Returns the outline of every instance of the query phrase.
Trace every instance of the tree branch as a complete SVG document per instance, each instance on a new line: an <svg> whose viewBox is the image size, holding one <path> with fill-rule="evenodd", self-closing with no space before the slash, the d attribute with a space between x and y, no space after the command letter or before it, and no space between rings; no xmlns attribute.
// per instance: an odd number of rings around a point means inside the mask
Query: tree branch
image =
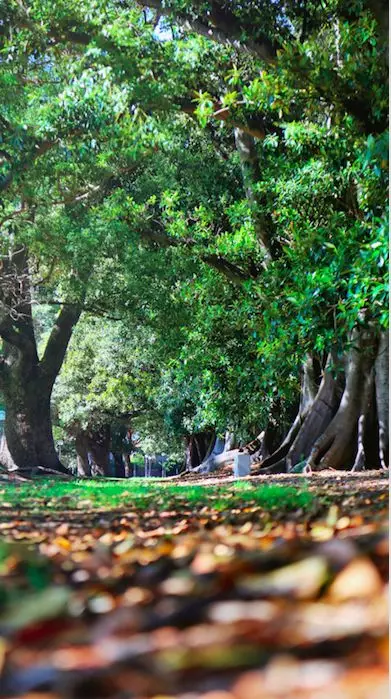
<svg viewBox="0 0 391 699"><path fill-rule="evenodd" d="M43 356L40 362L40 366L42 374L46 379L50 385L53 385L63 363L68 345L71 338L74 327L79 319L82 311L82 304L69 304L61 308L49 337Z"/></svg>
<svg viewBox="0 0 391 699"><path fill-rule="evenodd" d="M32 318L31 295L31 280L28 259L28 252L25 246L11 250L5 255L0 258L1 283L0 288L0 308L2 308L3 317L0 322L0 336L8 343L12 345L25 354L37 361L37 351Z"/></svg>
<svg viewBox="0 0 391 699"><path fill-rule="evenodd" d="M232 263L221 256L216 254L208 254L206 255L201 255L201 260L208 265L214 268L232 282L236 284L240 284L254 276L250 273L247 273L238 266Z"/></svg>
<svg viewBox="0 0 391 699"><path fill-rule="evenodd" d="M206 264L212 267L221 273L232 282L237 284L241 284L246 280L253 278L259 275L252 272L243 270L237 265L217 254L213 253L201 253L199 255L200 260ZM178 240L170 237L164 231L158 232L152 229L140 231L141 238L149 242L155 243L160 248L180 247L189 248L195 248L197 244L193 239L189 238Z"/></svg>
<svg viewBox="0 0 391 699"><path fill-rule="evenodd" d="M35 348L30 339L24 332L19 330L13 326L11 319L7 318L0 325L0 336L4 341L13 346L25 354L33 352Z"/></svg>
<svg viewBox="0 0 391 699"><path fill-rule="evenodd" d="M7 365L6 360L4 356L0 356L0 389L4 389L4 382L6 378L7 369Z"/></svg>
<svg viewBox="0 0 391 699"><path fill-rule="evenodd" d="M102 307L99 308L92 306L81 304L80 309L81 313L85 313L93 315L117 322L121 321L122 317L110 315L109 311L108 311ZM74 303L57 300L45 300L41 305L52 305L56 306L67 307L74 306Z"/></svg>
<svg viewBox="0 0 391 699"><path fill-rule="evenodd" d="M226 123L233 128L238 128L242 131L255 138L263 140L267 133L275 133L278 131L277 127L274 129L266 129L265 125L262 119L251 118L246 121L248 122L239 121L236 117L232 115L229 108L223 108L219 100L216 100L214 104L214 111L212 118ZM188 99L179 100L180 110L189 115L194 115L197 107L195 103Z"/></svg>
<svg viewBox="0 0 391 699"><path fill-rule="evenodd" d="M172 12L169 7L165 7L160 0L137 0L141 6L157 10L160 14L174 18L184 30L195 33L224 46L231 46L236 50L248 53L270 63L275 61L278 46L267 37L263 36L256 40L249 38L244 38L244 29L233 13L225 6L224 8L216 2L211 3L211 10L208 20L187 14L183 12Z"/></svg>
<svg viewBox="0 0 391 699"><path fill-rule="evenodd" d="M173 18L185 29L204 36L210 40L250 53L271 64L275 63L278 49L283 49L283 45L273 41L266 35L252 40L248 35L254 27L242 22L229 8L229 4L218 0L211 0L207 15L196 17L195 13L176 11L163 5L162 0L137 0L140 7L148 7L155 10L159 13ZM50 37L52 45L58 42L66 42L77 45L86 46L93 41L99 41L99 45L107 51L117 54L121 53L121 48L102 33L96 32L94 25L88 23L80 29L75 20L70 19L48 29L47 35ZM339 101L342 108L357 119L365 133L378 133L386 128L386 121L383 117L377 118L371 117L367 100L350 92L347 84L337 75L335 79L341 97ZM34 32L39 31L23 8L23 15L13 18L13 25L5 23L0 26L0 36L9 33L13 27L26 28ZM380 31L384 33L388 19L385 15L386 0L367 0L368 7L377 19ZM313 85L320 95L324 97L331 105L335 100L322 85ZM231 123L257 138L264 137L257 134L257 125L254 130L251 125ZM12 181L13 174L9 173L0 186L0 191L6 189ZM228 121L227 113L224 108L216 117ZM298 41L292 33L284 39L294 43ZM300 66L298 61L298 71Z"/></svg>

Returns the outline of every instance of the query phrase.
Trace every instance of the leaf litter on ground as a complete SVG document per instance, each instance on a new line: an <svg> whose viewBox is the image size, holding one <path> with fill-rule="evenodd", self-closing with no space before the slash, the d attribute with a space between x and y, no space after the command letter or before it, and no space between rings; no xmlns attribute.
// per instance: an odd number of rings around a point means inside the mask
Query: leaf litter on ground
<svg viewBox="0 0 391 699"><path fill-rule="evenodd" d="M13 507L0 510L3 539L0 545L0 696L55 699L148 699L260 699L285 697L379 699L386 696L387 664L387 590L388 576L387 497L384 479L375 478L372 490L366 492L354 478L336 502L330 502L330 486L313 488L313 480L297 480L298 485L283 486L270 478L267 486L251 480L206 486L161 482L83 483L47 482L3 488L3 499Z"/></svg>

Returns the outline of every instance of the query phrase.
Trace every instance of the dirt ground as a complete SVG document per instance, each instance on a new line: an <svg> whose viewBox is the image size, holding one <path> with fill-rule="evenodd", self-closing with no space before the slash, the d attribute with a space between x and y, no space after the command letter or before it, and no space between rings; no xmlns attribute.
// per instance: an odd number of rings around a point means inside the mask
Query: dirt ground
<svg viewBox="0 0 391 699"><path fill-rule="evenodd" d="M56 510L0 507L0 697L37 699L306 699L382 699L388 696L388 481L383 472L348 474L329 472L306 477L301 475L251 476L248 482L291 485L314 494L312 505L291 511L274 506L269 512L252 502L222 510L204 502L163 510L158 501L146 510L133 507L131 497L118 509L86 508ZM174 481L185 496L187 486L200 483L216 487L234 480L225 473L200 479L190 475Z"/></svg>

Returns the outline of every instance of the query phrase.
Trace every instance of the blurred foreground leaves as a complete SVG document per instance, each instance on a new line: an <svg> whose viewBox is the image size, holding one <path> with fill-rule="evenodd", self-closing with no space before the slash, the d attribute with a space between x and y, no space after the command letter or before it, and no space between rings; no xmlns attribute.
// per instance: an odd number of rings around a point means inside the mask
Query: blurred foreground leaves
<svg viewBox="0 0 391 699"><path fill-rule="evenodd" d="M332 504L320 514L313 510L268 514L257 503L225 510L213 509L213 502L166 510L125 508L120 511L68 511L65 515L19 513L18 519L8 521L7 540L0 548L0 662L2 670L0 696L36 699L139 699L151 697L162 699L258 699L291 698L380 699L386 696L388 540L385 528L386 500L381 499L382 508L371 521L370 510L344 510Z"/></svg>

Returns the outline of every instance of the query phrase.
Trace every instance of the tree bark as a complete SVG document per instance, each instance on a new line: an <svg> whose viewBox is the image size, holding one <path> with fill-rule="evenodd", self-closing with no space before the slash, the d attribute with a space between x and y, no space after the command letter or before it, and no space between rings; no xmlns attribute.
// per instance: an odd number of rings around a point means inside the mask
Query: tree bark
<svg viewBox="0 0 391 699"><path fill-rule="evenodd" d="M367 453L366 446L366 439L367 425L370 419L370 415L372 407L372 398L374 382L374 373L372 367L365 378L365 382L363 388L361 402L360 414L358 420L357 451L354 463L352 468L352 472L360 471L364 470L366 466L370 464Z"/></svg>
<svg viewBox="0 0 391 699"><path fill-rule="evenodd" d="M321 435L315 442L310 454L307 464L307 471L329 468L348 468L354 465L357 452L357 448L359 421L361 415L367 411L363 406L363 400L367 403L368 385L374 361L374 340L373 333L367 328L357 327L352 334L351 345L345 369L346 381L344 390L338 410Z"/></svg>
<svg viewBox="0 0 391 699"><path fill-rule="evenodd" d="M303 364L301 380L300 401L297 415L283 441L277 449L269 456L261 460L261 468L260 472L264 474L271 473L279 473L287 470L288 454L291 461L296 458L297 450L305 447L307 429L304 429L305 421L318 395L320 394L319 402L323 401L323 395L326 391L325 387L320 388L319 383L322 376L322 368L319 361L308 354Z"/></svg>
<svg viewBox="0 0 391 699"><path fill-rule="evenodd" d="M215 436L214 432L208 431L194 434L187 438L186 453L186 471L193 470L199 467L203 462L211 453L215 440Z"/></svg>
<svg viewBox="0 0 391 699"><path fill-rule="evenodd" d="M379 436L379 452L381 467L384 469L388 468L389 458L389 339L387 331L381 333L375 364L376 405L377 409Z"/></svg>
<svg viewBox="0 0 391 699"><path fill-rule="evenodd" d="M5 416L4 433L0 449L0 462L9 470L23 469L28 470L40 467L66 472L59 459L54 445L50 409L50 399L51 391L39 375L38 367L31 365L26 367L24 362L20 362L17 366L13 366L3 381L3 393L5 405Z"/></svg>
<svg viewBox="0 0 391 699"><path fill-rule="evenodd" d="M124 452L122 455L124 461L125 473L125 478L129 478L133 476L132 466L131 461L130 454Z"/></svg>
<svg viewBox="0 0 391 699"><path fill-rule="evenodd" d="M80 306L74 305L64 308L59 312L41 361L38 356L32 316L32 304L30 288L30 276L27 249L22 247L5 255L1 262L0 301L0 336L3 340L3 354L0 366L0 383L4 398L5 408L4 434L0 447L0 462L6 469L13 470L21 469L31 471L38 467L62 472L66 472L58 457L53 440L50 402L53 385L61 367L72 332L81 312Z"/></svg>
<svg viewBox="0 0 391 699"><path fill-rule="evenodd" d="M308 457L315 440L321 435L337 411L342 391L341 380L334 375L334 371L332 355L330 355L326 364L322 380L315 398L311 403L307 405L304 421L289 450L286 461L287 471L291 471L297 463Z"/></svg>
<svg viewBox="0 0 391 699"><path fill-rule="evenodd" d="M116 478L125 478L126 476L125 468L125 464L122 453L118 452L113 453L113 455L114 459L115 475Z"/></svg>
<svg viewBox="0 0 391 699"><path fill-rule="evenodd" d="M227 432L223 439L219 437L215 438L212 443L212 449L209 448L205 453L204 459L193 470L200 473L209 473L216 470L225 464L234 460L234 456L238 451L238 449L227 449L230 445L230 440L227 439Z"/></svg>
<svg viewBox="0 0 391 699"><path fill-rule="evenodd" d="M270 222L266 222L265 217L260 214L258 196L256 195L254 186L256 182L260 180L260 170L259 161L254 138L250 135L239 128L234 128L235 145L240 158L243 181L247 199L251 207L255 231L258 240L264 257L263 264L265 268L270 263L273 258L272 239L270 228Z"/></svg>
<svg viewBox="0 0 391 699"><path fill-rule="evenodd" d="M388 428L389 422L388 407L388 334L383 332L377 341L373 324L364 317L353 332L350 342L350 349L344 366L329 355L318 391L314 400L305 386L310 372L305 370L301 393L302 397L299 413L282 445L269 457L262 461L256 473L267 474L294 471L297 466L309 473L313 470L350 468L355 471L367 468L388 468ZM301 410L306 415L303 421Z"/></svg>
<svg viewBox="0 0 391 699"><path fill-rule="evenodd" d="M108 476L112 475L110 471L109 457L110 449L110 425L103 425L100 429L90 433L88 433L88 451L92 461L91 465L92 471L101 476Z"/></svg>

